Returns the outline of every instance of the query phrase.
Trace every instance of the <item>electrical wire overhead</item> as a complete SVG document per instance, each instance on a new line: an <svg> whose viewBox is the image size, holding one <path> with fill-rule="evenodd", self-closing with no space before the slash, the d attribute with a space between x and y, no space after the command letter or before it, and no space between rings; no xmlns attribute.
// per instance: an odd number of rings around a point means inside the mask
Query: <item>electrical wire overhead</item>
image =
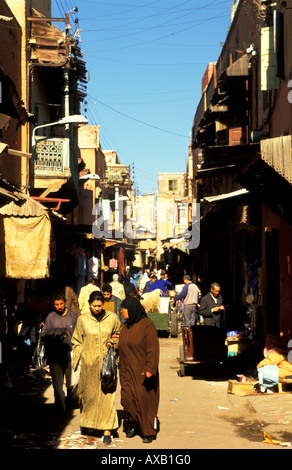
<svg viewBox="0 0 292 470"><path fill-rule="evenodd" d="M163 132L177 136L185 138L189 138L188 136L169 131L153 125L145 122L136 118L130 116L122 112L117 110L110 106L92 97L89 98L96 100L95 101L95 102L100 104L123 116L136 122Z"/></svg>
<svg viewBox="0 0 292 470"><path fill-rule="evenodd" d="M142 194L155 193L158 172L185 172L188 158L194 116L197 107L202 105L202 79L209 62L218 60L230 23L231 0L103 0L75 0L74 5L68 0L52 0L52 16L64 16L76 6L78 10L78 23L71 25L73 31L82 32L82 50L88 73L86 112L90 125L100 125L99 137L102 148L116 151L121 162L128 165L135 164L135 185Z"/></svg>

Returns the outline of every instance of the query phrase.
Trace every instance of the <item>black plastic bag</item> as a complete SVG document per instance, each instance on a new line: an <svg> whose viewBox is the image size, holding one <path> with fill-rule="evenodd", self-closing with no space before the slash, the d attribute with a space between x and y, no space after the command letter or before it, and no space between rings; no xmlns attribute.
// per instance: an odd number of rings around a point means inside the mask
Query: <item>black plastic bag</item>
<svg viewBox="0 0 292 470"><path fill-rule="evenodd" d="M101 385L104 390L109 391L113 391L116 389L117 383L117 366L116 357L114 353L114 349L113 347L109 347L106 355L103 361L102 369L100 375Z"/></svg>

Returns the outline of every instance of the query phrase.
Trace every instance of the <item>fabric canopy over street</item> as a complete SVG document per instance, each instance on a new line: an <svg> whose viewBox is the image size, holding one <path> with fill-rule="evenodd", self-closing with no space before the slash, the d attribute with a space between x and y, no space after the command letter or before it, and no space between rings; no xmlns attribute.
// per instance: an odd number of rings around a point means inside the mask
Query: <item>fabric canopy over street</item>
<svg viewBox="0 0 292 470"><path fill-rule="evenodd" d="M17 279L23 278L28 279L38 279L47 277L49 273L50 247L51 225L50 219L48 214L44 213L42 216L25 218L19 217L4 217L5 248L6 266L6 276Z"/></svg>

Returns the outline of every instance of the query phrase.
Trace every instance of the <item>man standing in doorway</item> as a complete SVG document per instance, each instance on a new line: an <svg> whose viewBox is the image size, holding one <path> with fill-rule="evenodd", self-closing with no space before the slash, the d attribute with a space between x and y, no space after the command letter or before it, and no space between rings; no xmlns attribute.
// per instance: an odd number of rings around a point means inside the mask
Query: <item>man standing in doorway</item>
<svg viewBox="0 0 292 470"><path fill-rule="evenodd" d="M196 325L198 317L197 311L197 307L199 298L199 289L196 284L191 281L191 277L188 275L184 275L183 280L184 284L185 284L181 292L170 300L170 302L175 302L179 300L183 300L184 308L184 321L185 325L190 326Z"/></svg>
<svg viewBox="0 0 292 470"><path fill-rule="evenodd" d="M201 299L199 311L199 315L202 315L204 319L204 324L210 326L215 326L219 328L222 326L222 313L225 308L223 304L223 300L221 294L220 295L221 288L218 283L215 282L210 285L210 292Z"/></svg>

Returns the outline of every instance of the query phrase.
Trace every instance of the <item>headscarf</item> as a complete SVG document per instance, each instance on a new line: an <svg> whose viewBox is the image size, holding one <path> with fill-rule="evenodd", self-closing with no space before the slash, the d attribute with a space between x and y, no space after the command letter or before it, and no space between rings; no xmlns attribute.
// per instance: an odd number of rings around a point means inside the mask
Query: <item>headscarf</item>
<svg viewBox="0 0 292 470"><path fill-rule="evenodd" d="M138 295L136 288L135 288L134 284L130 283L129 284L125 286L125 291L126 297L130 296L131 297L137 297Z"/></svg>
<svg viewBox="0 0 292 470"><path fill-rule="evenodd" d="M121 308L123 308L127 309L129 317L125 322L126 327L129 328L134 324L138 322L143 318L147 317L146 311L140 302L136 297L131 296L127 296L125 300L123 300L121 304Z"/></svg>
<svg viewBox="0 0 292 470"><path fill-rule="evenodd" d="M264 356L267 357L268 353L271 351L275 351L284 356L287 355L287 349L283 344L279 337L273 334L267 334L266 339L266 341L264 351Z"/></svg>

